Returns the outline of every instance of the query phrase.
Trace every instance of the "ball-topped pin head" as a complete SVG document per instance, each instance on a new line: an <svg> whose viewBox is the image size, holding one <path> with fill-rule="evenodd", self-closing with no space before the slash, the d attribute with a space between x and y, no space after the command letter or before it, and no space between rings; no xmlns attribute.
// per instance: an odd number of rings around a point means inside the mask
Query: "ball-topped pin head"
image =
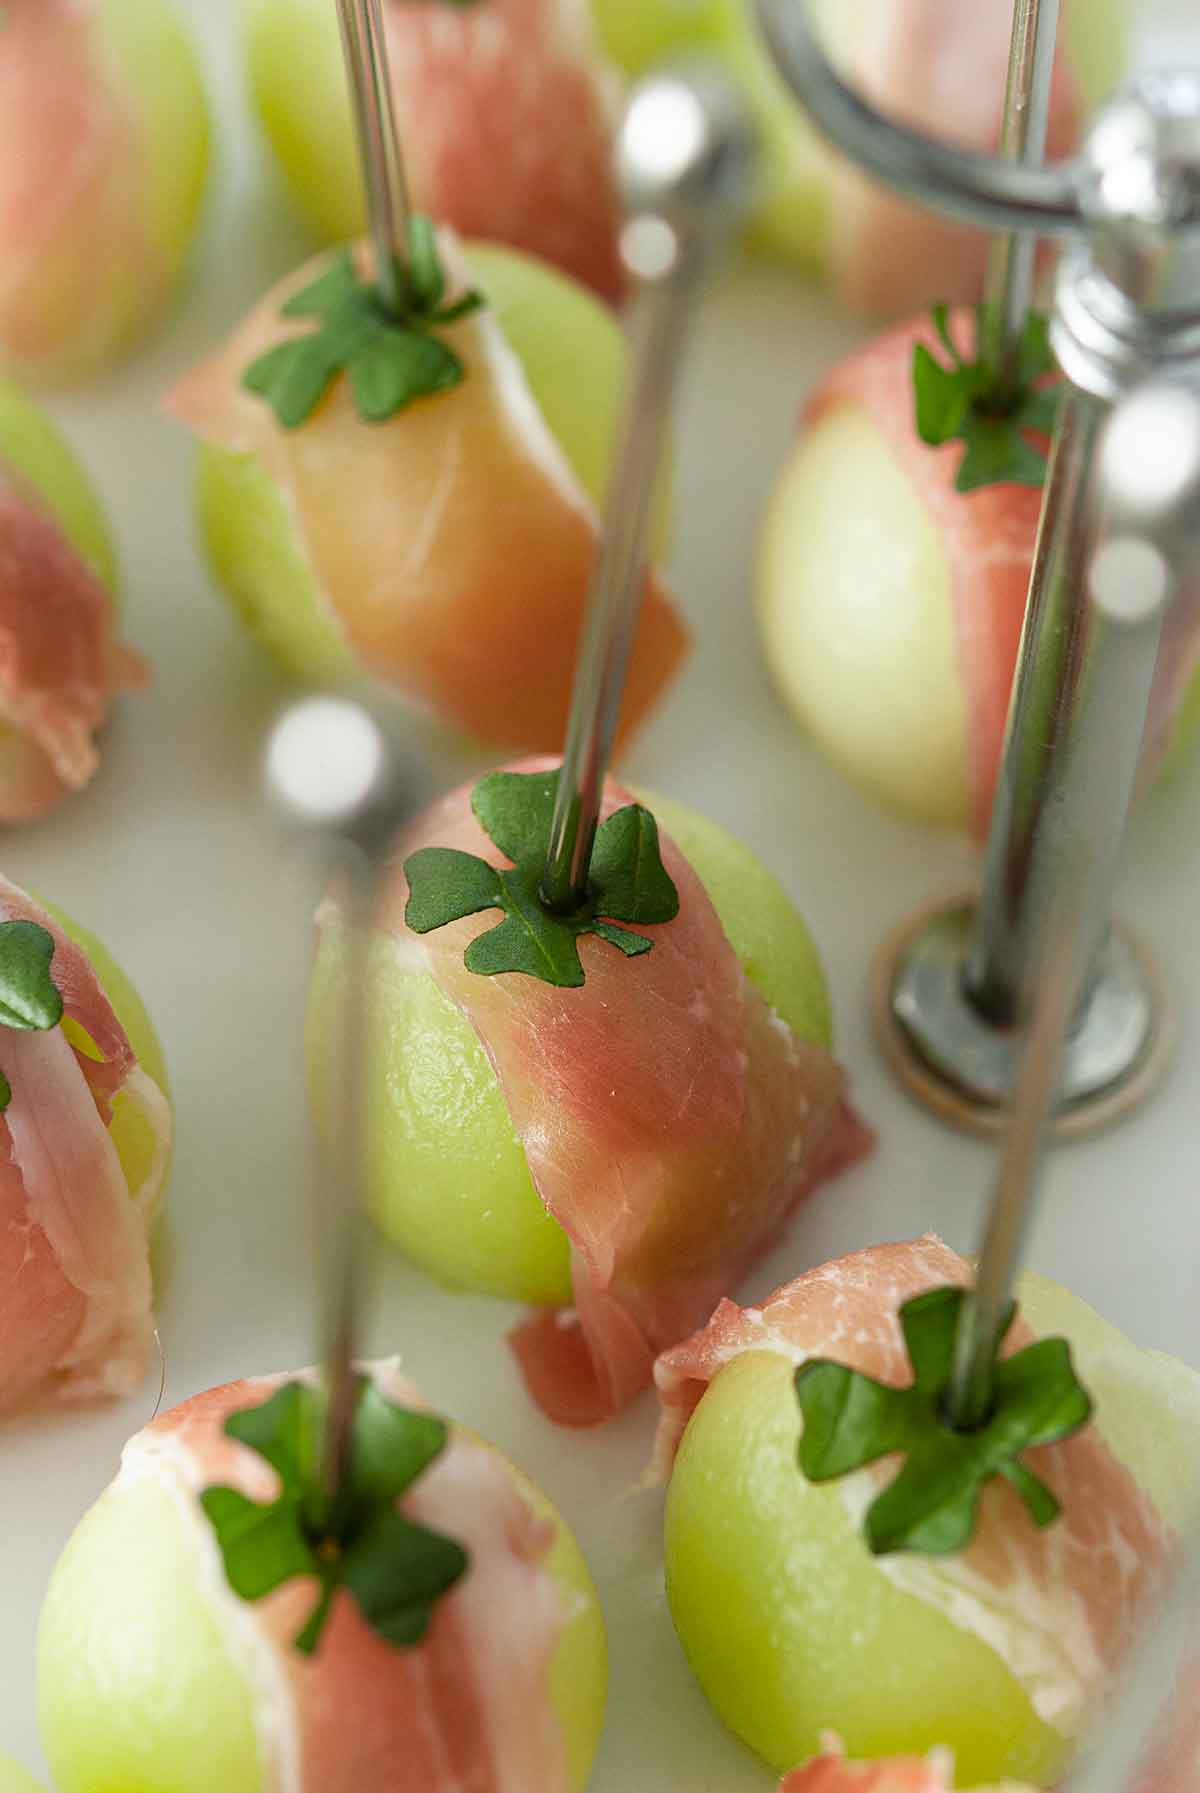
<svg viewBox="0 0 1200 1793"><path fill-rule="evenodd" d="M320 695L303 698L287 708L276 721L267 742L264 766L265 787L272 808L291 829L350 840L371 858L385 850L413 803L412 780L387 732L365 706L343 697Z"/></svg>

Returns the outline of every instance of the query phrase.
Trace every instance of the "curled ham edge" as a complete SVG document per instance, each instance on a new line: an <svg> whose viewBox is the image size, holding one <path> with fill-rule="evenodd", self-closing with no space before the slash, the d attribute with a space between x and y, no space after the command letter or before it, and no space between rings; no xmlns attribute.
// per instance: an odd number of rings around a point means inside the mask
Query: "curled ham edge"
<svg viewBox="0 0 1200 1793"><path fill-rule="evenodd" d="M72 1045L63 1027L27 1032L0 1026L0 1067L14 1094L0 1121L0 1135L9 1160L22 1178L29 1218L45 1234L63 1278L87 1299L83 1321L65 1357L52 1367L58 1400L74 1403L130 1393L142 1379L153 1339L152 1294L147 1241L163 1183L173 1133L167 1097L140 1066L88 959L47 913L9 881L0 877L0 921L30 920L45 928L56 942L50 973L64 1001L64 1018L84 1030L102 1057L98 1059ZM139 1189L130 1191L109 1128L118 1094L135 1104L150 1126L157 1148L148 1175Z"/></svg>
<svg viewBox="0 0 1200 1793"><path fill-rule="evenodd" d="M290 1377L279 1374L229 1384L170 1410L126 1443L113 1494L147 1480L167 1493L187 1528L198 1590L216 1620L226 1651L250 1690L265 1793L362 1793L375 1782L356 1752L373 1721L384 1728L373 1744L401 1763L420 1750L421 1793L568 1793L566 1738L549 1692L549 1668L577 1605L545 1564L554 1539L553 1523L535 1514L506 1460L484 1443L453 1427L446 1449L400 1504L407 1517L457 1539L469 1553L469 1570L439 1602L423 1643L401 1651L374 1638L347 1594L338 1594L316 1655L304 1659L291 1645L314 1601L312 1585L298 1579L256 1603L244 1602L230 1590L215 1535L196 1496L218 1480L261 1502L275 1497L277 1475L258 1455L223 1435L227 1414L262 1403ZM399 1369L398 1358L361 1366L388 1399L411 1408L426 1405ZM306 1369L298 1378L315 1385L317 1372Z"/></svg>
<svg viewBox="0 0 1200 1793"><path fill-rule="evenodd" d="M1112 1666L1129 1643L1165 1566L1171 1535L1153 1505L1092 1425L1064 1441L1029 1452L1031 1463L1063 1500L1063 1514L1050 1528L1036 1530L1014 1490L993 1480L983 1491L980 1526L969 1549L955 1556L934 1558L903 1551L877 1558L874 1566L898 1589L927 1604L995 1650L1027 1692L1036 1715L1069 1738L1079 1734ZM859 1251L809 1271L754 1308L723 1300L706 1327L659 1358L654 1369L662 1409L652 1468L655 1480L666 1480L684 1430L710 1382L728 1362L750 1350L775 1353L798 1365L815 1355L828 1356L895 1383L905 1380L907 1358L897 1315L904 1301L936 1285L972 1283L973 1268L931 1233L921 1239ZM893 1464L886 1461L842 1478L837 1485L852 1528L860 1530L868 1506L891 1476ZM1111 1593L1116 1608L1094 1616L1072 1573L1072 1561L1084 1580L1093 1556L1110 1562L1107 1591L1095 1569L1091 1578L1100 1603ZM1035 1336L1018 1316L1005 1349L1018 1350ZM1090 1499L1064 1499L1067 1482L1082 1487L1088 1478ZM1098 1641L1092 1617L1108 1622L1113 1635ZM818 1349L799 1344L796 1330L807 1331ZM1017 1579L1023 1582L1019 1609L1009 1589ZM867 1311L877 1331L863 1329Z"/></svg>

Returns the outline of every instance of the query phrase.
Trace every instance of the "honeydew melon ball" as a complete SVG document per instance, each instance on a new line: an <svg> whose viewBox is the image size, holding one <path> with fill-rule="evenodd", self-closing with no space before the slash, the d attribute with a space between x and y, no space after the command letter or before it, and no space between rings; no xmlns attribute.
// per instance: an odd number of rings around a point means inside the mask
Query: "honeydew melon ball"
<svg viewBox="0 0 1200 1793"><path fill-rule="evenodd" d="M725 1723L780 1772L819 1752L822 1731L836 1731L852 1758L921 1753L940 1743L954 1750L959 1787L1012 1779L1050 1787L1062 1774L1070 1742L1036 1715L1025 1691L994 1650L885 1578L847 1514L837 1482L814 1486L802 1477L795 1462L800 1425L792 1362L774 1353L752 1352L733 1359L711 1382L686 1429L669 1487L665 1526L666 1587L677 1632L700 1685ZM1019 1293L1026 1315L1038 1329L1071 1337L1080 1376L1093 1393L1103 1434L1167 1518L1180 1510L1182 1491L1195 1484L1200 1382L1195 1373L1142 1352L1073 1297L1046 1280L1023 1281Z"/></svg>
<svg viewBox="0 0 1200 1793"><path fill-rule="evenodd" d="M390 937L378 935L369 946L373 1045L368 1064L367 1102L370 1119L366 1175L371 1209L382 1230L411 1260L447 1287L539 1304L566 1305L571 1299L569 1240L537 1193L495 1071L473 1027L427 971L412 968ZM828 1048L831 1041L830 1002L818 955L803 921L777 880L744 845L720 826L680 804L643 793L644 800L698 872L747 975L776 1012L806 1041ZM311 1095L320 1131L329 1132L329 1093L336 1089L336 1018L345 984L344 940L328 925L320 939L309 1000L306 1040Z"/></svg>
<svg viewBox="0 0 1200 1793"><path fill-rule="evenodd" d="M44 1789L16 1762L5 1758L0 1760L0 1793L44 1793Z"/></svg>
<svg viewBox="0 0 1200 1793"><path fill-rule="evenodd" d="M38 1705L43 1744L60 1793L272 1793L258 1758L252 1692L203 1591L208 1569L197 1550L196 1517L184 1509L177 1493L147 1477L111 1485L80 1523L54 1570L41 1616L37 1645ZM556 1532L548 1563L572 1612L550 1667L550 1691L567 1739L572 1793L583 1792L603 1721L607 1679L605 1632L598 1596L575 1538L550 1502L509 1463L514 1480Z"/></svg>
<svg viewBox="0 0 1200 1793"><path fill-rule="evenodd" d="M521 363L536 402L587 496L598 506L603 496L624 376L625 346L621 330L606 307L581 285L534 257L493 244L464 244L467 266ZM250 630L292 676L306 683L326 685L344 683L354 676L355 659L319 591L285 496L255 455L237 454L204 442L199 451L197 498L199 521L212 568ZM666 499L659 507L658 546L666 539Z"/></svg>
<svg viewBox="0 0 1200 1793"><path fill-rule="evenodd" d="M0 472L6 464L43 504L83 559L87 561L105 586L115 597L117 578L115 550L103 510L92 484L53 422L10 380L0 375Z"/></svg>

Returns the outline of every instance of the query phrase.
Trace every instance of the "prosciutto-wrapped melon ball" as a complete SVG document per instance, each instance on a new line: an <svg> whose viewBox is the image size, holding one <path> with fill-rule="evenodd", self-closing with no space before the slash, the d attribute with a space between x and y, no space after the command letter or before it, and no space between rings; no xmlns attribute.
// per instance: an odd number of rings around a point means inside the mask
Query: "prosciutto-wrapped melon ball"
<svg viewBox="0 0 1200 1793"><path fill-rule="evenodd" d="M1178 1362L1136 1348L1067 1291L1035 1277L1021 1279L1018 1314L995 1372L993 1407L977 1431L953 1431L944 1415L958 1307L971 1268L932 1235L865 1250L809 1271L753 1309L723 1301L706 1327L655 1366L662 1407L658 1465L671 1471L665 1539L667 1590L675 1625L696 1677L724 1722L780 1772L805 1764L836 1733L851 1758L879 1759L949 1748L962 1786L1011 1780L1052 1786L1162 1580L1172 1529L1185 1521L1200 1485L1200 1376Z"/></svg>
<svg viewBox="0 0 1200 1793"><path fill-rule="evenodd" d="M91 373L142 336L168 302L194 234L209 159L207 108L195 55L168 0L6 0L0 44L0 364L28 379L59 381Z"/></svg>
<svg viewBox="0 0 1200 1793"><path fill-rule="evenodd" d="M819 748L869 796L917 821L986 835L999 766L1041 506L1044 446L1053 403L1044 381L1053 364L1037 319L1028 338L1026 381L1011 419L995 422L973 406L952 436L932 447L918 432L913 355L943 394L949 382L972 377L973 316L961 311L944 320L941 335L927 316L898 326L836 365L807 401L800 431L763 516L757 575L759 620L765 655L784 700ZM1193 731L1200 701L1200 642L1194 628L1175 637L1160 661L1145 748L1148 774Z"/></svg>
<svg viewBox="0 0 1200 1793"><path fill-rule="evenodd" d="M293 676L325 687L364 676L381 681L462 735L519 749L550 751L561 745L623 371L623 338L607 311L578 285L532 258L491 246L467 246L417 220L404 320L388 326L362 257L344 255L303 268L268 295L219 351L174 389L169 405L202 438L198 494L202 528L214 570L253 632ZM624 717L632 730L669 684L685 651L686 632L658 577L648 577Z"/></svg>
<svg viewBox="0 0 1200 1793"><path fill-rule="evenodd" d="M956 1784L949 1752L933 1751L927 1756L892 1757L875 1761L849 1761L840 1750L830 1748L824 1753L783 1778L777 1793L952 1793ZM1008 1783L977 1789L977 1793L1035 1793L1027 1784Z"/></svg>
<svg viewBox="0 0 1200 1793"><path fill-rule="evenodd" d="M115 564L111 540L99 503L81 468L52 425L12 384L0 378L0 822L25 822L46 812L89 781L99 764L95 739L117 691L144 684L147 671L139 658L116 641Z"/></svg>
<svg viewBox="0 0 1200 1793"><path fill-rule="evenodd" d="M71 1404L130 1393L141 1383L153 1341L148 1237L164 1185L171 1144L171 1113L161 1048L139 996L99 942L84 930L0 879L0 1222L0 1412L28 1404Z"/></svg>
<svg viewBox="0 0 1200 1793"><path fill-rule="evenodd" d="M723 829L679 805L649 798L649 809L609 780L586 901L576 917L553 917L537 897L558 773L537 761L452 792L404 835L371 945L368 1191L376 1220L415 1262L448 1286L535 1304L511 1340L531 1395L559 1423L588 1426L614 1414L649 1383L654 1355L687 1334L775 1239L794 1208L816 1184L865 1150L870 1140L847 1103L845 1076L831 1056L829 1007L820 963L799 915L769 872ZM323 911L308 1027L310 1082L318 1120L328 1130L328 1093L338 1087L333 1025L344 984L345 941L335 909Z"/></svg>
<svg viewBox="0 0 1200 1793"><path fill-rule="evenodd" d="M603 1721L607 1671L604 1628L595 1590L575 1540L547 1499L493 1447L429 1414L392 1366L379 1366L360 1384L351 1471L333 1511L317 1474L321 1402L309 1379L254 1378L203 1393L162 1416L126 1444L118 1476L79 1525L52 1577L38 1632L38 1683L41 1735L59 1793L459 1793L476 1788L505 1793L582 1793Z"/></svg>
<svg viewBox="0 0 1200 1793"><path fill-rule="evenodd" d="M532 252L610 300L619 296L624 284L617 249L619 206L612 169L612 131L620 80L599 58L586 0L474 0L463 6L440 0L384 0L383 12L396 117L403 140L406 175L416 206L466 234ZM351 239L364 229L364 204L335 10L323 0L246 0L246 49L254 102L289 187L320 234L330 242Z"/></svg>
<svg viewBox="0 0 1200 1793"><path fill-rule="evenodd" d="M987 247L986 234L902 200L837 155L803 116L759 37L753 0L592 0L603 47L626 69L637 73L663 55L698 48L718 55L737 80L758 126L761 146L759 192L749 226L751 244L817 274L852 309L896 317L939 298L969 303L980 295ZM853 0L813 0L812 19L838 70L882 110L912 126L981 151L999 143L1012 10L989 0ZM1076 0L1065 12L1051 101L1048 148L1052 157L1070 153L1082 118L1116 84L1124 63L1124 0Z"/></svg>

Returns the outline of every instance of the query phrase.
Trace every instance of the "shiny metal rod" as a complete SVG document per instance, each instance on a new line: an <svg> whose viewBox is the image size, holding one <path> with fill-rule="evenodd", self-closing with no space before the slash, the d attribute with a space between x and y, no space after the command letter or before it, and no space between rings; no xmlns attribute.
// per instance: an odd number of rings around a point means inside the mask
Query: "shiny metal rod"
<svg viewBox="0 0 1200 1793"><path fill-rule="evenodd" d="M407 229L410 209L399 140L394 116L381 0L336 0L374 250L376 283L382 304L393 316L401 315L405 304L404 275L408 260Z"/></svg>
<svg viewBox="0 0 1200 1793"><path fill-rule="evenodd" d="M714 251L728 234L748 195L751 149L744 120L730 88L712 72L698 70L654 76L635 89L619 133L618 166L628 217L621 236L622 259L635 285L627 386L596 562L587 601L542 891L546 904L564 914L578 908L584 893L647 569L647 545L663 443L694 298Z"/></svg>
<svg viewBox="0 0 1200 1793"><path fill-rule="evenodd" d="M1070 568L1080 583L1085 641L1062 644L1073 666L1086 673L1076 688L1075 727L1056 739L1052 773L1055 801L1064 820L1046 851L1035 855L1017 1021L1028 1020L1012 1109L982 1247L976 1289L964 1307L957 1343L950 1407L955 1423L968 1428L984 1421L991 1399L993 1365L1039 1183L1048 1127L1057 1102L1065 1045L1092 966L1097 935L1106 927L1167 608L1175 592L1176 510L1145 484L1163 426L1163 405L1174 406L1176 393L1153 388L1126 399L1094 441L1092 483L1070 515ZM1200 401L1194 400L1195 475L1200 482ZM1185 482L1183 501L1191 506L1197 486ZM1069 570L1056 560L1059 578Z"/></svg>
<svg viewBox="0 0 1200 1793"><path fill-rule="evenodd" d="M1015 164L1038 166L1045 157L1051 87L1060 0L1015 0L1000 149L1000 154ZM1000 408L1015 395L1019 379L1019 349L1033 297L1037 236L1028 230L1003 231L992 244L988 261L982 315L982 358L990 373L995 403Z"/></svg>

